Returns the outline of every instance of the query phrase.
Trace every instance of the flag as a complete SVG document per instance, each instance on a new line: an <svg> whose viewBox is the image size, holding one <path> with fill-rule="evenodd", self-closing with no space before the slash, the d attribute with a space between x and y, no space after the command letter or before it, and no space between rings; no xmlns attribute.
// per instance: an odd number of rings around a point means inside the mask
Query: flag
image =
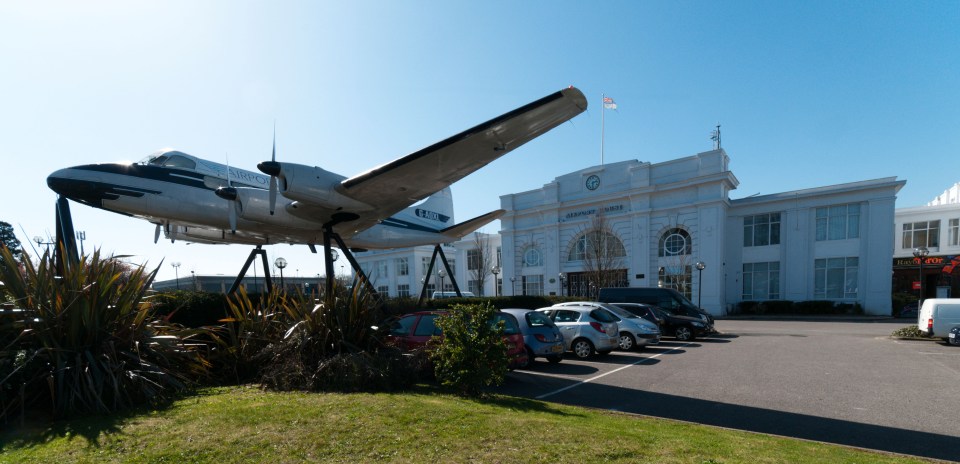
<svg viewBox="0 0 960 464"><path fill-rule="evenodd" d="M613 99L609 97L603 97L603 108L606 109L616 110L617 109L617 105Z"/></svg>

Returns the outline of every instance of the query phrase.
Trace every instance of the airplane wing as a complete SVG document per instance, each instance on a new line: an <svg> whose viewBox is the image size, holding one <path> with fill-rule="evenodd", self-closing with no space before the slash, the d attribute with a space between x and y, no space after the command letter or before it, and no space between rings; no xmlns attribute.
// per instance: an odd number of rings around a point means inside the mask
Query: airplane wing
<svg viewBox="0 0 960 464"><path fill-rule="evenodd" d="M374 205L381 217L386 217L442 189L511 151L581 113L587 108L587 101L582 92L573 86L535 101L418 151L343 181L340 186L341 193L368 205Z"/></svg>

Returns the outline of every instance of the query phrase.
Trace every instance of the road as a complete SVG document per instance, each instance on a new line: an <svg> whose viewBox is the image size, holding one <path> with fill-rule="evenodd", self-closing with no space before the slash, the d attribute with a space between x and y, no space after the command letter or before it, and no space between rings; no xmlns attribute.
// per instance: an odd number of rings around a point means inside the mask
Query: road
<svg viewBox="0 0 960 464"><path fill-rule="evenodd" d="M555 366L538 360L530 370L512 372L500 392L561 403L606 409L947 460L960 460L960 427L956 422L960 405L960 349L937 342L890 339L891 332L910 323L905 320L881 322L822 322L719 320L716 325L720 335L683 344L666 337L661 345L633 353L620 352L583 362L568 357Z"/></svg>

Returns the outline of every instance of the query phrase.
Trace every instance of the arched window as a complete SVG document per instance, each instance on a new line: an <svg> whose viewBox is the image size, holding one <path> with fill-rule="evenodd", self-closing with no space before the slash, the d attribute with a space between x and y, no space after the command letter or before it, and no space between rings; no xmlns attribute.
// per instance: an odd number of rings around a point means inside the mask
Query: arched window
<svg viewBox="0 0 960 464"><path fill-rule="evenodd" d="M682 229L676 227L665 232L660 238L659 257L670 256L688 255L692 253L692 245L689 233Z"/></svg>
<svg viewBox="0 0 960 464"><path fill-rule="evenodd" d="M610 258L618 258L626 256L625 249L621 240L615 235L607 231L594 230L586 232L575 239L568 255L568 261L582 261L588 258L588 256Z"/></svg>
<svg viewBox="0 0 960 464"><path fill-rule="evenodd" d="M531 267L542 266L543 264L542 254L539 249L532 247L524 251L523 263L525 267Z"/></svg>

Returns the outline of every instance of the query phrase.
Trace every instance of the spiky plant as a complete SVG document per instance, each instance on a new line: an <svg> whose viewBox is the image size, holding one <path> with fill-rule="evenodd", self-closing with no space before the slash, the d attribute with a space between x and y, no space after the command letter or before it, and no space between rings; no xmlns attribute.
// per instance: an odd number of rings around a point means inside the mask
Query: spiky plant
<svg viewBox="0 0 960 464"><path fill-rule="evenodd" d="M189 338L197 334L197 330L187 330L154 319L146 295L157 270L148 273L143 267L129 268L114 258L104 258L96 251L78 263L65 262L63 275L57 275L50 254L44 254L36 265L29 259L22 260L22 267L0 265L0 274L7 296L21 311L10 315L7 324L1 324L0 369L0 419L5 420L29 408L48 408L55 418L87 413L108 413L140 404L161 402L190 387L194 378L204 375L207 365L201 354L202 348L191 343ZM0 252L0 260L10 263L13 259L9 250L4 247Z"/></svg>

